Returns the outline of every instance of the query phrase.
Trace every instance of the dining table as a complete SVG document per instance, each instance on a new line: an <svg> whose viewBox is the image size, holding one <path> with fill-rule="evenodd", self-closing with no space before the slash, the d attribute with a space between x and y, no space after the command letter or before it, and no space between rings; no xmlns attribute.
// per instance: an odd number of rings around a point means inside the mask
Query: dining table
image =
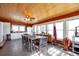
<svg viewBox="0 0 79 59"><path fill-rule="evenodd" d="M30 51L32 52L33 51L32 46L33 48L33 41L35 40L39 40L40 45L39 43L40 48L41 48L45 45L43 44L47 44L47 36L35 35L24 35L29 37L27 38L29 39L31 43L30 44Z"/></svg>
<svg viewBox="0 0 79 59"><path fill-rule="evenodd" d="M33 49L32 51L33 44L34 39L35 40L39 40L39 44L40 42L39 46L40 48L44 47L42 46L47 43L47 37L45 36L40 36L34 35L36 36L30 36L28 37L31 42L31 47L30 45L31 49L30 47L32 53ZM44 41L44 39L45 39L45 40ZM44 44L44 42L45 42L45 43Z"/></svg>

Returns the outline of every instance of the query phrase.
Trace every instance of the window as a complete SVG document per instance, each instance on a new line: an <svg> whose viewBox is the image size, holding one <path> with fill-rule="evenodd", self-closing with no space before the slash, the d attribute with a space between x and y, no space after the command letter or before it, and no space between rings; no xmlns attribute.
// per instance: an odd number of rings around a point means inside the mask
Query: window
<svg viewBox="0 0 79 59"><path fill-rule="evenodd" d="M14 32L18 31L18 26L16 25L12 25L12 31Z"/></svg>
<svg viewBox="0 0 79 59"><path fill-rule="evenodd" d="M52 36L53 34L53 24L47 24L47 33L51 34Z"/></svg>
<svg viewBox="0 0 79 59"><path fill-rule="evenodd" d="M13 25L12 26L12 31L14 32L21 31L25 31L25 26Z"/></svg>
<svg viewBox="0 0 79 59"><path fill-rule="evenodd" d="M31 27L27 27L27 32L28 34L32 34L32 28Z"/></svg>
<svg viewBox="0 0 79 59"><path fill-rule="evenodd" d="M46 25L41 25L41 32L45 32L46 34Z"/></svg>
<svg viewBox="0 0 79 59"><path fill-rule="evenodd" d="M37 34L37 25L32 26L34 27L34 30L32 30L36 33L34 34Z"/></svg>
<svg viewBox="0 0 79 59"><path fill-rule="evenodd" d="M41 32L41 26L38 26L38 34L42 33Z"/></svg>
<svg viewBox="0 0 79 59"><path fill-rule="evenodd" d="M56 31L57 35L58 40L62 40L63 38L63 22L57 22L59 23L55 23L56 27L56 28L57 33Z"/></svg>
<svg viewBox="0 0 79 59"><path fill-rule="evenodd" d="M25 26L19 26L19 31L25 31Z"/></svg>
<svg viewBox="0 0 79 59"><path fill-rule="evenodd" d="M40 34L41 32L45 32L46 34L46 25L34 25L33 28L34 26L34 30L35 34Z"/></svg>
<svg viewBox="0 0 79 59"><path fill-rule="evenodd" d="M68 27L68 36L72 41L72 37L75 36L75 27L79 26L79 19L74 19L76 20L71 20L67 21Z"/></svg>
<svg viewBox="0 0 79 59"><path fill-rule="evenodd" d="M73 20L67 21L68 25L68 29L71 30L75 30L75 27L78 26L79 26L79 19L77 19Z"/></svg>

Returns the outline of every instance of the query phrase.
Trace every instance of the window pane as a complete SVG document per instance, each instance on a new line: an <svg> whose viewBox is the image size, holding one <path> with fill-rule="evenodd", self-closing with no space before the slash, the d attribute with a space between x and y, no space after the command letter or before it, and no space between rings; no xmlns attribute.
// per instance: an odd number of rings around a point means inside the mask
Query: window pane
<svg viewBox="0 0 79 59"><path fill-rule="evenodd" d="M37 26L35 26L35 33L37 33Z"/></svg>
<svg viewBox="0 0 79 59"><path fill-rule="evenodd" d="M57 36L58 40L63 40L63 31L57 31Z"/></svg>
<svg viewBox="0 0 79 59"><path fill-rule="evenodd" d="M31 32L32 28L31 27L27 27L27 32L28 34L32 34L32 30Z"/></svg>
<svg viewBox="0 0 79 59"><path fill-rule="evenodd" d="M76 31L68 31L68 37L72 40L73 35L74 37L75 32Z"/></svg>
<svg viewBox="0 0 79 59"><path fill-rule="evenodd" d="M56 25L56 29L57 37L58 40L63 40L63 22L59 22L54 25Z"/></svg>
<svg viewBox="0 0 79 59"><path fill-rule="evenodd" d="M13 32L20 31L25 31L25 26L16 25L12 25L12 30Z"/></svg>
<svg viewBox="0 0 79 59"><path fill-rule="evenodd" d="M37 26L36 25L32 26L34 27L34 31L36 35L37 33Z"/></svg>
<svg viewBox="0 0 79 59"><path fill-rule="evenodd" d="M78 26L79 26L79 19L75 19L77 20L73 20L67 21L69 30L73 30L71 29L75 30L75 27Z"/></svg>
<svg viewBox="0 0 79 59"><path fill-rule="evenodd" d="M63 22L60 22L56 23L56 29L59 30L63 30Z"/></svg>
<svg viewBox="0 0 79 59"><path fill-rule="evenodd" d="M47 32L52 35L53 35L53 24L47 24Z"/></svg>
<svg viewBox="0 0 79 59"><path fill-rule="evenodd" d="M46 25L41 25L41 31L46 33Z"/></svg>
<svg viewBox="0 0 79 59"><path fill-rule="evenodd" d="M38 34L42 33L41 32L41 26L38 26Z"/></svg>
<svg viewBox="0 0 79 59"><path fill-rule="evenodd" d="M51 30L53 31L53 24L47 24L47 29L48 31Z"/></svg>
<svg viewBox="0 0 79 59"><path fill-rule="evenodd" d="M68 27L68 36L72 41L73 38L71 37L75 36L75 27L79 26L79 19L73 19L75 20L71 20L67 21Z"/></svg>
<svg viewBox="0 0 79 59"><path fill-rule="evenodd" d="M19 31L25 31L25 26L19 26Z"/></svg>
<svg viewBox="0 0 79 59"><path fill-rule="evenodd" d="M18 26L16 25L12 25L12 30L13 32L18 31Z"/></svg>

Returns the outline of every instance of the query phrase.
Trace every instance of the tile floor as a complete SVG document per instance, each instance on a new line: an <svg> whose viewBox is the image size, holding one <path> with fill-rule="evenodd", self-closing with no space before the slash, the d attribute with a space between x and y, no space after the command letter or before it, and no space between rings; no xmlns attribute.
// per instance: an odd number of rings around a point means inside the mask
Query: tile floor
<svg viewBox="0 0 79 59"><path fill-rule="evenodd" d="M31 52L28 51L22 47L22 43L21 39L16 40L8 41L7 42L3 48L1 49L0 50L0 56L40 56L37 54L39 53L35 51ZM78 55L74 53L69 51L67 52L64 51L63 48L56 46L51 45L53 44L49 44L49 46L48 50L44 49L44 52L39 55L42 56L78 56Z"/></svg>

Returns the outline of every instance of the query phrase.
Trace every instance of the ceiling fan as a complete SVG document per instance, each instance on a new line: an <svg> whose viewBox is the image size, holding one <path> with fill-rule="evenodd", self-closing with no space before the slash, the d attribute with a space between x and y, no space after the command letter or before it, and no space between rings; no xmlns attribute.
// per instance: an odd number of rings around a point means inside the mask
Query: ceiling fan
<svg viewBox="0 0 79 59"><path fill-rule="evenodd" d="M34 17L26 16L24 20L27 21L34 21L36 19Z"/></svg>
<svg viewBox="0 0 79 59"><path fill-rule="evenodd" d="M30 13L26 11L24 11L23 14L25 16L24 20L29 22L33 21L33 23L36 19L33 17L32 13Z"/></svg>

